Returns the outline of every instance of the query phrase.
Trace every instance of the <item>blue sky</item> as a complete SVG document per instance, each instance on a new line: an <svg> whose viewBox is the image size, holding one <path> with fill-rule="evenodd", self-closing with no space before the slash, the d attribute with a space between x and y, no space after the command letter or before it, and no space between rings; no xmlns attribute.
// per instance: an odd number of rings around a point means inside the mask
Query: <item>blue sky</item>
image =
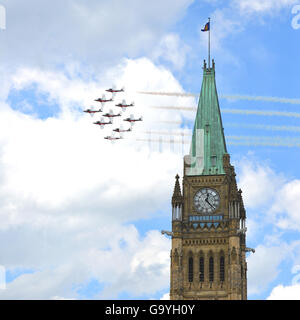
<svg viewBox="0 0 300 320"><path fill-rule="evenodd" d="M0 299L146 299L167 297L169 289L169 261L170 239L160 234L161 229L169 230L171 222L170 202L176 173L182 174L182 146L178 142L172 150L167 142L160 149L157 142L150 143L136 139L181 139L175 134L184 130L188 143L195 115L192 111L152 109L151 106L196 107L198 98L190 97L142 95L137 91L200 93L203 59L207 59L207 34L200 31L211 16L211 54L216 63L216 79L228 150L237 173L238 184L242 189L247 212L248 246L256 249L256 254L248 254L248 299L300 299L300 288L297 277L300 260L300 213L298 202L300 191L299 147L300 143L300 101L282 102L283 98L299 99L299 59L300 15L300 1L294 0L206 0L126 1L92 1L66 0L63 6L58 0L44 1L43 5L38 1L3 0L0 4L6 9L6 29L0 31L0 64L2 85L0 89L0 220L0 264L6 271L6 289L0 289ZM119 143L111 144L102 137L111 133L110 128L95 128L89 115L83 114L82 109L98 106L93 101L112 85L125 86L125 93L116 95L116 100L125 98L128 102L135 101L135 109L126 113L144 117L144 121L135 125L132 133ZM241 96L234 100L223 96ZM115 106L105 106L107 112ZM258 112L272 112L262 116ZM247 110L258 111L247 115Z"/></svg>

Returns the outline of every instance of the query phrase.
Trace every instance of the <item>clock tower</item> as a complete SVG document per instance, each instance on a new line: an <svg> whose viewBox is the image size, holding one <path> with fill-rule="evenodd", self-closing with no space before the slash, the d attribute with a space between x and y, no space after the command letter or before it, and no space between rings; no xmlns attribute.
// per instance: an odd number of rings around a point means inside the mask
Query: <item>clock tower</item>
<svg viewBox="0 0 300 320"><path fill-rule="evenodd" d="M246 252L253 249L246 248L246 229L245 225L246 215L242 197L242 191L237 187L235 169L230 163L230 157L227 151L217 93L215 78L215 63L212 59L212 67L208 67L204 60L203 73L203 80L193 132L189 155L184 156L184 164L182 188L177 174L172 201L172 233L170 299L175 300L211 299L242 300L247 299L247 275Z"/></svg>

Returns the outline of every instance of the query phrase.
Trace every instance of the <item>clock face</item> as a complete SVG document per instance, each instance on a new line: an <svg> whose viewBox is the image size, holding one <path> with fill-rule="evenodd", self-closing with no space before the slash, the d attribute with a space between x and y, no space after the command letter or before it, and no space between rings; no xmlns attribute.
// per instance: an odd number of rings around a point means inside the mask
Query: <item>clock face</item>
<svg viewBox="0 0 300 320"><path fill-rule="evenodd" d="M195 194L194 199L194 205L196 210L200 213L212 213L219 207L220 201L220 197L217 191L213 189L209 188L205 188L201 189Z"/></svg>

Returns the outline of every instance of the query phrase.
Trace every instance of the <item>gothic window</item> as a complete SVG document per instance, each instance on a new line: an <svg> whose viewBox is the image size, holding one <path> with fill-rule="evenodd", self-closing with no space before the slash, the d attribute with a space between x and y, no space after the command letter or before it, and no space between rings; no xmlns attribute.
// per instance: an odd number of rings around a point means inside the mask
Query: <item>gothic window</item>
<svg viewBox="0 0 300 320"><path fill-rule="evenodd" d="M210 257L209 260L209 281L212 282L214 281L214 261L213 257Z"/></svg>
<svg viewBox="0 0 300 320"><path fill-rule="evenodd" d="M201 257L199 259L199 280L200 282L204 282L204 259L205 258Z"/></svg>
<svg viewBox="0 0 300 320"><path fill-rule="evenodd" d="M220 259L220 280L222 283L225 279L225 265L224 256L221 256Z"/></svg>
<svg viewBox="0 0 300 320"><path fill-rule="evenodd" d="M193 282L193 259L191 256L188 261L188 278L189 282Z"/></svg>

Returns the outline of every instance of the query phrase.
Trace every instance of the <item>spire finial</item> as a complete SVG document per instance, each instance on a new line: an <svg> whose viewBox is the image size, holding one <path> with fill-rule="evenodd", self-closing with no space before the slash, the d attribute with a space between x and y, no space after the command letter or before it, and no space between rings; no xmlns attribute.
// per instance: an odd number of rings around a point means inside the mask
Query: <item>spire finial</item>
<svg viewBox="0 0 300 320"><path fill-rule="evenodd" d="M180 178L178 174L177 174L175 178L176 179L173 193L172 200L172 205L176 205L177 204L182 203L182 195L180 185L179 178Z"/></svg>

